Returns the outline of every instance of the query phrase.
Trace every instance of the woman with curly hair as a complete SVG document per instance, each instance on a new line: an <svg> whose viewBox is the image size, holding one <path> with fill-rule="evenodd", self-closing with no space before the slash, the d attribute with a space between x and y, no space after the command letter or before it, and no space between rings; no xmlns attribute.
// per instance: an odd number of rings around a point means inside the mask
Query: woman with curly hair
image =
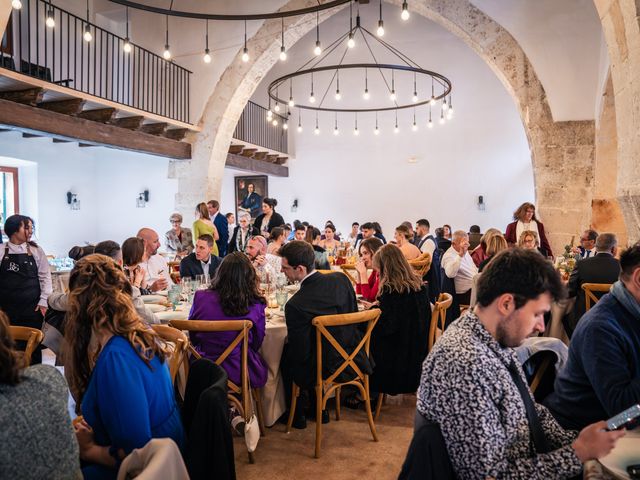
<svg viewBox="0 0 640 480"><path fill-rule="evenodd" d="M239 320L246 319L253 322L253 326L249 333L249 341L248 361L250 385L255 389L264 386L267 379L267 366L259 351L265 335L266 322L265 317L265 300L258 290L256 271L251 262L245 254L240 252L234 252L225 256L218 268L209 289L196 292L189 318L197 320ZM223 353L236 336L236 332L201 332L190 334L191 342L201 355L214 361ZM228 374L230 380L237 384L241 382L241 346L239 343L222 364Z"/></svg>
<svg viewBox="0 0 640 480"><path fill-rule="evenodd" d="M76 435L80 449L80 458L87 464L83 469L84 478L116 478L120 461L134 449L142 447L153 438L171 438L182 447L184 434L165 357L165 345L153 330L144 323L134 308L131 296L132 288L121 268L111 259L94 253L77 262L70 276L69 306L65 336L67 346L65 369L71 391L84 418L76 424Z"/></svg>
<svg viewBox="0 0 640 480"><path fill-rule="evenodd" d="M524 231L534 231L538 236L540 245L541 253L546 256L553 256L550 245L546 236L544 225L536 218L535 207L532 203L525 202L514 212L513 217L514 221L507 226L505 236L507 243L511 246L516 245L520 237Z"/></svg>

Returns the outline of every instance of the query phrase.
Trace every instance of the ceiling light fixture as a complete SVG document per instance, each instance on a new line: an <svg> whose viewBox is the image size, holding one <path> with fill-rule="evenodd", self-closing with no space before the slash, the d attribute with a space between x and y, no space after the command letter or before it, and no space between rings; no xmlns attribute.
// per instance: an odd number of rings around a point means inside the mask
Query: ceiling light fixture
<svg viewBox="0 0 640 480"><path fill-rule="evenodd" d="M282 18L281 21L281 46L280 50L279 59L283 62L287 60L287 55L285 47L284 36L284 18Z"/></svg>
<svg viewBox="0 0 640 480"><path fill-rule="evenodd" d="M385 32L384 27L384 23L382 17L382 0L380 0L379 7L379 16L378 27L376 32L379 37L383 37Z"/></svg>
<svg viewBox="0 0 640 480"><path fill-rule="evenodd" d="M241 57L243 62L245 62L245 63L249 61L249 55L247 45L247 23L245 19L244 24L244 45L242 57Z"/></svg>
<svg viewBox="0 0 640 480"><path fill-rule="evenodd" d="M132 49L132 46L130 42L129 33L129 9L130 8L126 7L126 34L123 45L123 51L126 53L130 53Z"/></svg>
<svg viewBox="0 0 640 480"><path fill-rule="evenodd" d="M50 28L55 28L54 10L51 2L49 2L49 6L47 10L45 25Z"/></svg>
<svg viewBox="0 0 640 480"><path fill-rule="evenodd" d="M402 9L401 16L402 20L406 21L407 20L410 18L410 14L408 10L408 5L406 0L402 2Z"/></svg>

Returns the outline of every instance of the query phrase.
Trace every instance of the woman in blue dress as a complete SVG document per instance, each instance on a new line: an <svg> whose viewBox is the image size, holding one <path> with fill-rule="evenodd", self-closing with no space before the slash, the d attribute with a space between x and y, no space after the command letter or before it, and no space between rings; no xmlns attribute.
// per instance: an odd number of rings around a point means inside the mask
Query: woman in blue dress
<svg viewBox="0 0 640 480"><path fill-rule="evenodd" d="M70 354L65 365L71 391L80 407L83 419L75 425L85 479L115 479L120 461L135 448L141 448L153 438L172 438L182 449L184 434L165 357L166 347L154 331L146 326L134 309L131 298L131 287L122 270L112 259L101 255L89 255L76 263L70 277L69 309L66 316L67 320L66 340Z"/></svg>

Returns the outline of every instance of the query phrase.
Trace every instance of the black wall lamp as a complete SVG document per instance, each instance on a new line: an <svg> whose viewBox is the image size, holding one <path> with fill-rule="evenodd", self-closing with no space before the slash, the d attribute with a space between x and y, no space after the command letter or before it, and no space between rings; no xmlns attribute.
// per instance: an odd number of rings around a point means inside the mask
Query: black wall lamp
<svg viewBox="0 0 640 480"><path fill-rule="evenodd" d="M77 194L75 194L70 191L69 190L66 194L67 200L68 205L69 205L71 210L80 210L80 202L77 196Z"/></svg>
<svg viewBox="0 0 640 480"><path fill-rule="evenodd" d="M139 208L144 208L149 200L149 190L146 188L143 192L139 193L136 202L136 206Z"/></svg>

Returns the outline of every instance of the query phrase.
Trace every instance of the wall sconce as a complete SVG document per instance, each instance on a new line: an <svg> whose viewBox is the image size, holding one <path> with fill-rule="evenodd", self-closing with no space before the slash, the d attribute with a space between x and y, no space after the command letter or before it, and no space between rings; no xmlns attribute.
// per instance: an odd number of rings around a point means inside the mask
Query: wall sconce
<svg viewBox="0 0 640 480"><path fill-rule="evenodd" d="M478 196L477 204L478 208L480 211L484 211L486 207L486 205L484 202L484 198L481 194L480 196Z"/></svg>
<svg viewBox="0 0 640 480"><path fill-rule="evenodd" d="M139 208L144 208L149 200L149 190L144 190L143 192L139 193L136 202L136 206Z"/></svg>
<svg viewBox="0 0 640 480"><path fill-rule="evenodd" d="M77 194L75 194L70 191L68 191L66 195L67 199L67 202L70 207L71 210L80 210L80 202L78 198L77 199Z"/></svg>
<svg viewBox="0 0 640 480"><path fill-rule="evenodd" d="M291 212L296 212L298 207L298 200L296 199L294 199L291 208Z"/></svg>

